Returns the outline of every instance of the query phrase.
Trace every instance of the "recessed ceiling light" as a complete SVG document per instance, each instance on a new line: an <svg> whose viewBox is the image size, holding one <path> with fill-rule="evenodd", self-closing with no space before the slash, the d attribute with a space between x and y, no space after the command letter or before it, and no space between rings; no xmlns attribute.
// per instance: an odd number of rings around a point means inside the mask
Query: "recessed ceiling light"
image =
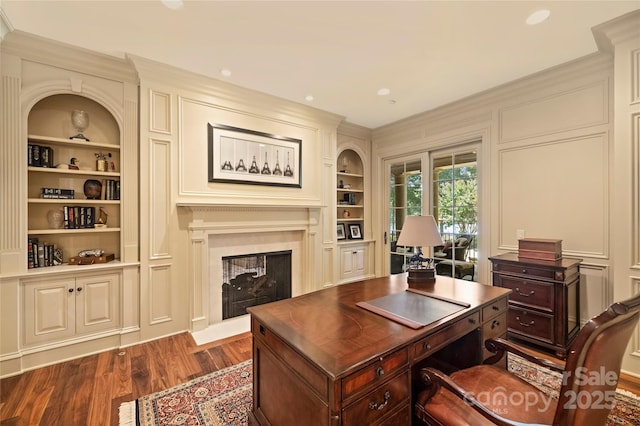
<svg viewBox="0 0 640 426"><path fill-rule="evenodd" d="M225 68L220 70L220 74L223 76L228 77L232 75L232 72L228 69Z"/></svg>
<svg viewBox="0 0 640 426"><path fill-rule="evenodd" d="M529 25L536 25L541 23L545 21L550 15L550 11L546 9L542 9L534 12L527 17L526 22Z"/></svg>
<svg viewBox="0 0 640 426"><path fill-rule="evenodd" d="M382 88L377 91L377 94L381 96L385 96L390 94L390 89L386 88Z"/></svg>
<svg viewBox="0 0 640 426"><path fill-rule="evenodd" d="M161 3L166 7L170 9L175 10L181 9L184 5L182 0L161 0Z"/></svg>
<svg viewBox="0 0 640 426"><path fill-rule="evenodd" d="M306 95L308 96L305 96L305 100L310 102L314 100L314 96L310 95Z"/></svg>

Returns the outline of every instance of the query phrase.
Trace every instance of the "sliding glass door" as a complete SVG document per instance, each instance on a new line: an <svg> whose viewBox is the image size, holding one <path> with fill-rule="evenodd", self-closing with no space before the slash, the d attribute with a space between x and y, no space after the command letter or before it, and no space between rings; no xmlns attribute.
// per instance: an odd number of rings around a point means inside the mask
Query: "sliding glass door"
<svg viewBox="0 0 640 426"><path fill-rule="evenodd" d="M388 228L385 236L389 241L388 249L389 269L389 274L397 274L405 271L408 258L413 255L403 247L397 247L396 243L406 217L412 215L421 215L423 211L423 188L422 159L419 157L400 161L396 160L387 162L387 168L389 180L388 195Z"/></svg>
<svg viewBox="0 0 640 426"><path fill-rule="evenodd" d="M474 280L477 274L476 265L478 258L478 182L477 175L478 167L476 147L460 148L453 152L434 152L431 157L432 193L432 213L438 226L445 245L434 249L434 257L437 263L436 268L440 275L448 275L470 280Z"/></svg>

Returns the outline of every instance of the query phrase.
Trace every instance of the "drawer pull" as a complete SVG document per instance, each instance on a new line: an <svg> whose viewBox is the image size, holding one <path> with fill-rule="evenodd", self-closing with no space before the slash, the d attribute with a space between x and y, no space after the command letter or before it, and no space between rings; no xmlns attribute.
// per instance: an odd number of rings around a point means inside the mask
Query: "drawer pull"
<svg viewBox="0 0 640 426"><path fill-rule="evenodd" d="M524 293L520 291L520 288L515 288L515 292L519 295L525 297L529 297L535 294L535 291L533 290L530 291L529 294Z"/></svg>
<svg viewBox="0 0 640 426"><path fill-rule="evenodd" d="M384 402L380 403L375 403L377 402L371 401L369 404L369 409L374 410L380 410L384 409L387 405L391 397L390 391L386 391L384 395Z"/></svg>
<svg viewBox="0 0 640 426"><path fill-rule="evenodd" d="M517 315L516 319L521 326L525 327L529 327L535 324L535 321L533 320L531 320L529 324L528 324L521 322L519 315L518 317Z"/></svg>
<svg viewBox="0 0 640 426"><path fill-rule="evenodd" d="M498 306L494 305L492 306L492 310L497 311L501 310L500 309Z"/></svg>
<svg viewBox="0 0 640 426"><path fill-rule="evenodd" d="M380 377L384 375L385 373L384 369L382 367L378 367L376 370L376 373L377 377Z"/></svg>
<svg viewBox="0 0 640 426"><path fill-rule="evenodd" d="M500 322L498 320L494 320L491 325L491 329L494 329L500 326Z"/></svg>
<svg viewBox="0 0 640 426"><path fill-rule="evenodd" d="M431 349L431 345L427 342L424 342L423 344L423 348L426 350L430 350Z"/></svg>
<svg viewBox="0 0 640 426"><path fill-rule="evenodd" d="M527 273L527 269L523 268L522 271L522 273L526 274Z"/></svg>
<svg viewBox="0 0 640 426"><path fill-rule="evenodd" d="M473 318L469 318L468 321L471 324L476 324L476 320Z"/></svg>

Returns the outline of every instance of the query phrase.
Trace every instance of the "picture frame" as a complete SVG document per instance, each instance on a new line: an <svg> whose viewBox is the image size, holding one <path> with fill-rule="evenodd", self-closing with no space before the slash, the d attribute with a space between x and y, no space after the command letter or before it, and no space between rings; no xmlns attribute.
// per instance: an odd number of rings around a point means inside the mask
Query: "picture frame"
<svg viewBox="0 0 640 426"><path fill-rule="evenodd" d="M214 182L293 187L302 188L301 171L301 147L302 141L298 139L228 126L220 124L208 123L208 182Z"/></svg>
<svg viewBox="0 0 640 426"><path fill-rule="evenodd" d="M362 233L360 224L349 224L349 238L352 239L362 239Z"/></svg>
<svg viewBox="0 0 640 426"><path fill-rule="evenodd" d="M346 239L346 235L345 224L343 223L338 223L337 226L337 239L340 240L344 240Z"/></svg>

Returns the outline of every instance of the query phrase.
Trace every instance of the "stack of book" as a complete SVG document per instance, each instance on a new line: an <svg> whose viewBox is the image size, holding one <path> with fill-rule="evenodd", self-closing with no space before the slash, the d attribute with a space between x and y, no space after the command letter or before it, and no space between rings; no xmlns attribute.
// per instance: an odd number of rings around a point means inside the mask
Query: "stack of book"
<svg viewBox="0 0 640 426"><path fill-rule="evenodd" d="M102 192L101 199L106 200L120 200L120 180L107 179L102 182Z"/></svg>
<svg viewBox="0 0 640 426"><path fill-rule="evenodd" d="M68 206L63 206L64 220L64 229L72 229L95 228L95 207L86 206Z"/></svg>
<svg viewBox="0 0 640 426"><path fill-rule="evenodd" d="M41 242L36 238L28 238L28 269L61 265L63 262L63 252L53 244L45 242Z"/></svg>
<svg viewBox="0 0 640 426"><path fill-rule="evenodd" d="M33 167L55 167L53 149L50 147L32 144L28 144L28 166Z"/></svg>
<svg viewBox="0 0 640 426"><path fill-rule="evenodd" d="M46 199L74 199L75 197L73 189L49 188L42 188L41 198Z"/></svg>

